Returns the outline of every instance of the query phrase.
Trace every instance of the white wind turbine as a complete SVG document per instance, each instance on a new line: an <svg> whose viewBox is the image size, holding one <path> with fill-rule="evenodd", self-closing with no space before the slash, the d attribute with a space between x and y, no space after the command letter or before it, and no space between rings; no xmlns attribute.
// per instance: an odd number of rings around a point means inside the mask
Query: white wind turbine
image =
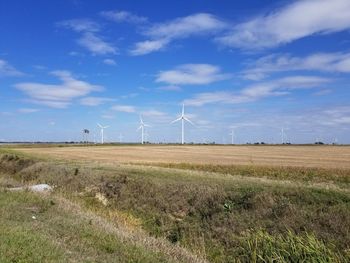
<svg viewBox="0 0 350 263"><path fill-rule="evenodd" d="M194 125L185 115L185 107L183 103L182 112L181 116L177 119L171 122L171 124L172 124L181 120L182 126L182 138L181 143L184 144L185 135L184 132L184 121L186 121L192 124L193 125Z"/></svg>
<svg viewBox="0 0 350 263"><path fill-rule="evenodd" d="M102 126L101 124L97 123L97 124L101 130L101 143L104 144L104 129L108 128L110 126Z"/></svg>
<svg viewBox="0 0 350 263"><path fill-rule="evenodd" d="M123 137L122 133L120 133L119 138L119 143L122 143L124 136Z"/></svg>
<svg viewBox="0 0 350 263"><path fill-rule="evenodd" d="M234 144L234 140L235 134L233 127L232 130L230 134L228 135L231 135L231 144Z"/></svg>
<svg viewBox="0 0 350 263"><path fill-rule="evenodd" d="M144 123L141 114L140 116L140 125L138 129L136 130L140 130L141 128L141 144L144 144L144 131L145 127L150 127L150 126Z"/></svg>

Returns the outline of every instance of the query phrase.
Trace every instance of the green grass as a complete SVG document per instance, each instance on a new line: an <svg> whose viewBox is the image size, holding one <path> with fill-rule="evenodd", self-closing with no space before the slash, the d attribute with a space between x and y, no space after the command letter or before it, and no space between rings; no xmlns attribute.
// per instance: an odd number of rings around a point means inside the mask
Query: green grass
<svg viewBox="0 0 350 263"><path fill-rule="evenodd" d="M327 184L337 181L324 170L313 170L312 180L307 181L316 184L286 183L285 179L291 179L295 176L302 178L306 175L301 168L276 169L255 167L240 167L247 173L239 177L230 175L224 170L215 169L216 174L193 171L205 169L190 168L191 171L173 170L154 167L132 166L97 166L85 164L33 160L27 157L19 157L7 155L0 158L0 170L11 175L6 177L10 185L16 182L29 183L38 182L56 185L55 194L68 197L96 214L112 221L111 213L118 213L124 215L125 220L137 227L141 227L151 236L163 238L190 250L195 254L206 258L212 262L295 262L295 258L302 262L346 262L350 260L350 194L346 191L334 189L327 189ZM108 200L108 206L103 206L95 197L98 192ZM93 244L95 239L89 243L84 236L75 242ZM318 174L325 184L318 186ZM275 180L264 180L265 176Z"/></svg>
<svg viewBox="0 0 350 263"><path fill-rule="evenodd" d="M309 234L301 235L296 235L292 232L288 230L286 234L271 235L265 231L260 230L252 233L248 232L242 243L241 250L241 257L243 261L255 263L256 262L266 262L265 259L269 259L274 262L309 262L336 263L345 262L350 258L345 258L344 256L337 254L314 236Z"/></svg>
<svg viewBox="0 0 350 263"><path fill-rule="evenodd" d="M167 168L188 170L209 172L233 175L238 175L248 177L265 178L281 180L295 180L305 182L332 183L344 188L350 188L350 169L324 168L301 167L275 166L243 165L223 165L203 164L181 163L146 163L142 164L138 163L132 163L136 165L155 166Z"/></svg>
<svg viewBox="0 0 350 263"><path fill-rule="evenodd" d="M53 197L43 197L27 192L10 192L0 191L0 212L1 216L0 221L0 262L118 262L169 262L164 255L153 253L143 248L131 244L127 242L123 242L115 235L106 231L87 217L83 216L77 211L72 211L63 205ZM35 216L36 219L31 218Z"/></svg>

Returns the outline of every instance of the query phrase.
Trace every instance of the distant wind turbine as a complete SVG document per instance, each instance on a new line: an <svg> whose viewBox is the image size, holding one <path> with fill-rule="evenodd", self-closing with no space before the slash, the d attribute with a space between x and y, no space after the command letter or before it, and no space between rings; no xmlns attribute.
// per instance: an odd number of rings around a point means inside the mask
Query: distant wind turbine
<svg viewBox="0 0 350 263"><path fill-rule="evenodd" d="M184 130L184 121L186 121L192 124L193 125L194 125L185 115L185 107L183 103L182 112L181 116L177 119L171 122L171 124L172 124L181 120L182 126L182 138L181 143L184 144L185 137Z"/></svg>
<svg viewBox="0 0 350 263"><path fill-rule="evenodd" d="M101 131L101 143L104 144L104 129L108 128L110 126L102 126L102 125L98 123L96 124L100 127Z"/></svg>
<svg viewBox="0 0 350 263"><path fill-rule="evenodd" d="M285 138L284 128L282 128L281 131L281 139L283 145L284 143L284 136Z"/></svg>
<svg viewBox="0 0 350 263"><path fill-rule="evenodd" d="M122 134L123 133L120 133L119 138L119 142L122 143L123 138L124 138Z"/></svg>
<svg viewBox="0 0 350 263"><path fill-rule="evenodd" d="M231 144L234 144L234 139L235 133L233 128L231 132L229 135L231 135Z"/></svg>
<svg viewBox="0 0 350 263"><path fill-rule="evenodd" d="M138 129L139 131L141 128L141 144L144 144L144 131L145 127L150 127L150 126L144 123L141 114L140 117L140 125Z"/></svg>

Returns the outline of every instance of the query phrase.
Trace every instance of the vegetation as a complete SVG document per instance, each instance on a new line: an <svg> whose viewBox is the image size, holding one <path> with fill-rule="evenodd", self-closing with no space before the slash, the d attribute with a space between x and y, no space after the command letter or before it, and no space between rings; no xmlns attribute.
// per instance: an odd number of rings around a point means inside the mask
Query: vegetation
<svg viewBox="0 0 350 263"><path fill-rule="evenodd" d="M141 247L129 243L123 242L115 235L111 231L107 231L97 224L95 218L74 209L65 203L60 203L55 197L43 197L27 192L7 192L0 189L0 236L1 240L0 245L0 262L104 262L169 262L164 255L154 253Z"/></svg>
<svg viewBox="0 0 350 263"><path fill-rule="evenodd" d="M168 168L210 172L215 173L234 175L238 175L246 177L269 178L269 179L301 181L303 182L324 183L336 184L337 186L348 189L350 185L350 169L338 168L324 168L302 167L280 166L270 166L248 165L222 165L204 164L182 163L132 163L136 165L155 166Z"/></svg>
<svg viewBox="0 0 350 263"><path fill-rule="evenodd" d="M215 262L345 262L350 260L350 194L345 189L349 182L342 173L334 177L325 170L314 168L310 176L300 168L268 168L244 166L236 167L173 165L163 165L172 168L180 168L184 170L128 165L101 166L94 164L69 163L34 159L6 152L0 159L0 169L5 175L2 184L8 186L41 182L56 186L53 196L64 197L95 215L133 231L144 229L150 236L171 241L173 247L180 245L199 257ZM144 243L139 247L120 247L120 242L116 237L111 242L126 252L124 260L133 260L134 251L142 250L146 259L141 262L151 259L157 262L164 260L163 254L175 260L191 262L191 255L184 252L169 252L170 248L164 240L162 252ZM306 188L303 184L291 182L285 184L285 179L294 179L310 181ZM66 252L52 249L53 258L64 257ZM343 189L329 189L328 184L340 184ZM56 207L48 202L46 211L52 211ZM0 196L3 200L16 193L7 193ZM58 224L56 232L61 228L58 220L50 224ZM7 200L15 208L19 203ZM212 171L217 173L199 172L194 170ZM83 241L76 238L77 247ZM104 260L108 262L107 256Z"/></svg>

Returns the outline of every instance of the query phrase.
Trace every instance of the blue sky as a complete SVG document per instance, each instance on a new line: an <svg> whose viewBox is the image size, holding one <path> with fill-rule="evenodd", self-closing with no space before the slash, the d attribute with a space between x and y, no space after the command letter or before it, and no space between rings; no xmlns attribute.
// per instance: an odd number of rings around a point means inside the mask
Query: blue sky
<svg viewBox="0 0 350 263"><path fill-rule="evenodd" d="M186 104L186 114L196 125L186 124L186 141L227 143L231 141L229 133L234 129L236 143L262 141L276 143L281 141L281 127L285 130L286 140L295 143L313 142L317 139L328 142L350 143L350 75L350 0L259 1L124 1L40 0L34 1L0 0L0 140L56 141L81 140L83 127L91 130L91 139L100 137L96 122L110 126L105 132L107 141L118 141L121 133L124 141L140 141L140 134L137 130L140 116L151 126L147 130L149 140L155 142L179 142L181 135L180 123L170 124L180 114L182 102Z"/></svg>

